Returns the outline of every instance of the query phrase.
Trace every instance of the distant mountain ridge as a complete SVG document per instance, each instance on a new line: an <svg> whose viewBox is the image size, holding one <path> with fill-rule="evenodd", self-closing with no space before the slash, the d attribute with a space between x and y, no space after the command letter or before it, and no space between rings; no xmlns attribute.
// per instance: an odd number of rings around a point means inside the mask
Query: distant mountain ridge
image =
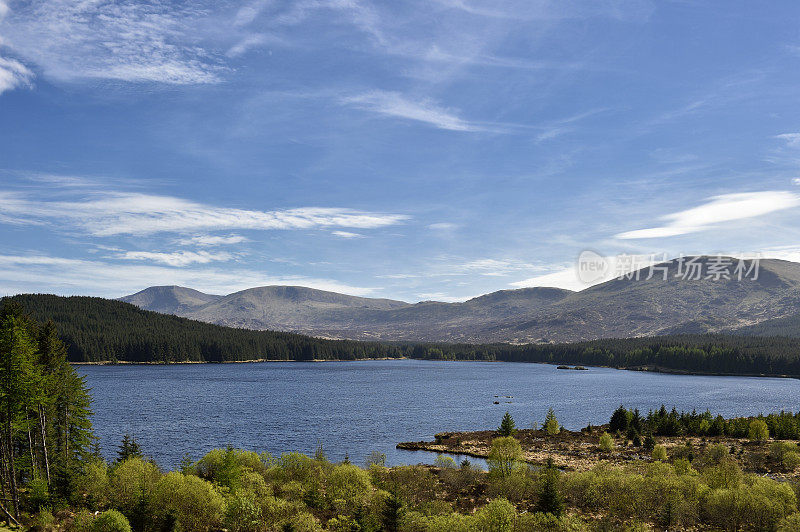
<svg viewBox="0 0 800 532"><path fill-rule="evenodd" d="M330 338L365 340L442 342L500 342L521 343L568 342L607 338L622 338L672 334L701 334L710 332L791 331L797 328L800 336L800 313L800 264L776 259L761 259L757 279L683 279L681 262L676 260L665 262L667 281L658 274L649 279L645 270L638 279L616 279L576 292L564 289L540 287L498 291L458 303L427 301L414 304L394 300L359 297L296 286L272 286L253 288L222 296L207 294L183 287L152 287L119 299L145 309L227 326L259 330L279 330ZM703 256L697 260L706 267L713 259Z"/></svg>

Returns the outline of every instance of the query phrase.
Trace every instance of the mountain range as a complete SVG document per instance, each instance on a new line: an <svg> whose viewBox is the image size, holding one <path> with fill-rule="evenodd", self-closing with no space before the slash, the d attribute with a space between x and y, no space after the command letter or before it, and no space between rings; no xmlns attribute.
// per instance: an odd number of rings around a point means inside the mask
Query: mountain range
<svg viewBox="0 0 800 532"><path fill-rule="evenodd" d="M526 343L567 342L597 339L716 332L740 334L800 334L800 264L776 259L760 259L757 275L726 279L704 274L699 279L687 278L684 263L676 259L662 264L664 271L650 277L646 269L626 278L612 280L578 291L541 287L498 291L458 303L427 301L414 304L395 300L358 297L297 286L269 286L253 288L225 295L214 295L179 286L154 286L120 299L144 309L221 325L248 329L289 331L321 337L363 340L485 343L490 342ZM706 270L716 258L700 257L697 261Z"/></svg>

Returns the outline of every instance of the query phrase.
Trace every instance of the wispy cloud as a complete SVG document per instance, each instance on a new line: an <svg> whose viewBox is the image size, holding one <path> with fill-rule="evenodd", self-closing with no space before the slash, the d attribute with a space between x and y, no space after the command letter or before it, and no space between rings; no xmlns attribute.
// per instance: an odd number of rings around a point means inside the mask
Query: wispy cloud
<svg viewBox="0 0 800 532"><path fill-rule="evenodd" d="M443 107L429 99L413 100L398 92L377 90L341 99L343 104L374 112L386 116L424 123L440 129L465 132L489 131L490 128L462 119L455 110Z"/></svg>
<svg viewBox="0 0 800 532"><path fill-rule="evenodd" d="M213 262L224 262L232 259L234 255L224 252L218 252L214 253L205 251L196 252L181 250L182 251L167 252L127 251L118 255L119 259L148 261L165 264L170 266L179 267L195 264L205 264Z"/></svg>
<svg viewBox="0 0 800 532"><path fill-rule="evenodd" d="M335 236L342 238L349 239L353 239L362 238L365 236L364 235L357 233L345 231L334 231L331 233Z"/></svg>
<svg viewBox="0 0 800 532"><path fill-rule="evenodd" d="M120 263L111 261L74 259L31 253L26 255L0 255L0 295L28 292L49 292L66 295L83 295L120 296L137 291L154 284L172 284L192 287L210 293L228 293L256 286L292 284L362 296L374 293L374 288L353 286L334 280L300 276L270 275L261 271L243 268L229 268L219 269L206 266L201 269L139 264Z"/></svg>
<svg viewBox="0 0 800 532"><path fill-rule="evenodd" d="M660 217L666 224L656 227L625 232L616 235L617 238L625 239L661 238L687 234L707 230L715 227L718 223L752 218L778 211L800 206L800 195L786 191L763 191L761 192L726 194L710 198L706 203L694 208L670 214Z"/></svg>
<svg viewBox="0 0 800 532"><path fill-rule="evenodd" d="M367 212L343 208L304 207L291 209L266 211L219 207L174 197L122 192L95 192L90 199L69 201L41 201L16 192L0 191L0 215L13 216L18 223L40 223L44 220L70 224L94 236L141 235L170 232L175 233L234 229L275 230L329 228L346 228L373 229L401 223L409 218L404 215Z"/></svg>
<svg viewBox="0 0 800 532"><path fill-rule="evenodd" d="M800 147L800 133L785 133L783 134L776 135L776 138L780 139L785 141L787 146L792 147Z"/></svg>
<svg viewBox="0 0 800 532"><path fill-rule="evenodd" d="M33 73L26 67L18 61L11 59L0 57L0 94L8 90L20 87L30 87L32 83Z"/></svg>
<svg viewBox="0 0 800 532"><path fill-rule="evenodd" d="M139 82L155 82L175 84L210 83L219 81L222 67L212 51L201 47L195 34L200 21L208 14L204 7L195 3L177 4L161 0L150 2L123 1L119 2L76 2L72 0L47 0L42 2L15 5L0 28L8 47L25 60L37 64L48 77L64 81L95 78Z"/></svg>
<svg viewBox="0 0 800 532"><path fill-rule="evenodd" d="M202 247L207 247L227 245L231 245L245 242L249 240L241 235L232 234L228 235L198 235L187 238L178 239L178 243L182 245L194 245Z"/></svg>

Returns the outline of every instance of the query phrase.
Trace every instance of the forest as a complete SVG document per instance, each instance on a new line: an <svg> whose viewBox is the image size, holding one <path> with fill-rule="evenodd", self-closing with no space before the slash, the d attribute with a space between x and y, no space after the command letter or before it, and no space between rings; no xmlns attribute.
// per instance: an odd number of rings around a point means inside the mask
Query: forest
<svg viewBox="0 0 800 532"><path fill-rule="evenodd" d="M187 362L227 362L265 359L272 360L352 360L370 358L407 358L437 360L469 360L573 364L698 373L744 375L780 375L800 377L800 339L780 336L703 335L678 335L642 338L606 339L567 344L485 345L364 342L345 340L327 340L290 333L230 328L142 310L127 303L99 298L27 294L4 298L21 304L34 319L54 321L66 346L68 360L74 362Z"/></svg>

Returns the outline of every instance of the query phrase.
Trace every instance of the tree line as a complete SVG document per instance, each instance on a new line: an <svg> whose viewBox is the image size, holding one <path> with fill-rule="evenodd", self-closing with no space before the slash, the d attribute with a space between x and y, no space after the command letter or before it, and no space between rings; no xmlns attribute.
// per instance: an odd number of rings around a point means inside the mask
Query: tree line
<svg viewBox="0 0 800 532"><path fill-rule="evenodd" d="M0 509L7 519L14 522L20 518L22 493L28 501L40 498L67 498L73 490L71 483L94 443L90 419L90 397L83 381L67 361L65 346L58 336L52 320L41 324L24 313L21 305L10 303L0 307L0 453Z"/></svg>
<svg viewBox="0 0 800 532"><path fill-rule="evenodd" d="M800 377L800 341L796 338L776 336L762 337L712 334L702 335L675 335L643 338L605 339L565 344L472 344L367 342L344 340L328 340L285 332L257 331L220 326L143 310L127 303L99 298L27 294L5 298L19 303L38 320L52 319L59 328L61 339L66 343L68 360L75 362L118 361L141 362L224 362L262 359L277 360L352 360L368 358L406 358L437 360L462 360L559 363L703 373L751 375L786 375Z"/></svg>

